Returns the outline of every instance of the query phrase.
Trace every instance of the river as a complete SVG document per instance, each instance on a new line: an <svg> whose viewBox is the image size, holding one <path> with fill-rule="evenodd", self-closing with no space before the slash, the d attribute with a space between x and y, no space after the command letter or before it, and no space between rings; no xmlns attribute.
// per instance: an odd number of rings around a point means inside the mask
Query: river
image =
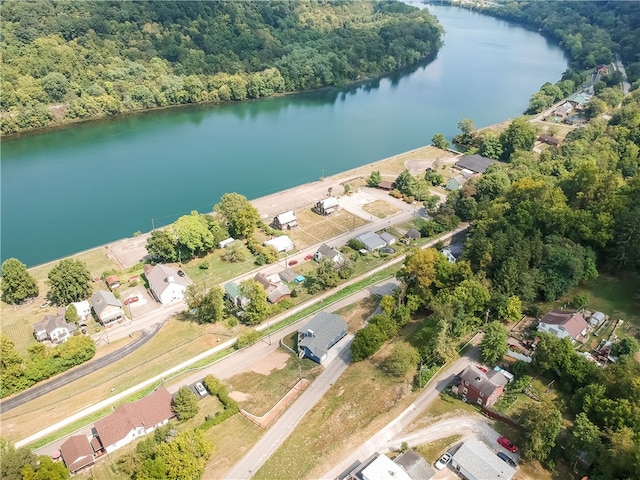
<svg viewBox="0 0 640 480"><path fill-rule="evenodd" d="M517 116L527 107L530 95L546 81L557 82L567 67L567 59L559 47L533 31L457 7L429 5L429 10L437 16L446 31L445 44L436 58L390 76L341 89L330 89L236 104L176 108L85 123L30 136L3 141L1 155L1 260L15 256L30 267L121 238L168 223L191 211L208 212L225 192L238 192L252 199L371 162L430 143L433 134L439 132L450 138L457 133L458 120L470 117L479 128Z"/></svg>

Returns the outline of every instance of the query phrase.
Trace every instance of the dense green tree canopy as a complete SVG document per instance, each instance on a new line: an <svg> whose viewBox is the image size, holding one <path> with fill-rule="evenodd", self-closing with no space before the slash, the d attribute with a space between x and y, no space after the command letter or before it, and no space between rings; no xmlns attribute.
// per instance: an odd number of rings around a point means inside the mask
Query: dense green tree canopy
<svg viewBox="0 0 640 480"><path fill-rule="evenodd" d="M2 132L6 134L66 120L116 114L120 112L187 103L231 101L265 97L282 92L336 86L393 71L437 52L441 44L442 28L426 9L419 9L400 2L281 2L236 2L214 1L154 2L38 0L27 3L15 0L3 3L1 52L3 68L0 109L12 115L2 115ZM51 104L63 104L54 116Z"/></svg>
<svg viewBox="0 0 640 480"><path fill-rule="evenodd" d="M25 264L14 258L6 259L2 264L1 271L2 281L1 285L2 289L2 300L7 303L11 304L16 303L20 303L27 299L39 295L39 290L36 281L28 272Z"/></svg>
<svg viewBox="0 0 640 480"><path fill-rule="evenodd" d="M222 196L220 202L214 207L214 211L220 214L225 221L231 234L237 238L246 238L251 237L255 229L260 218L257 210L248 200L245 196L237 193L227 193Z"/></svg>
<svg viewBox="0 0 640 480"><path fill-rule="evenodd" d="M54 266L48 275L48 278L50 287L49 298L58 305L65 305L88 298L91 293L91 276L85 263L79 260L73 259L64 259Z"/></svg>
<svg viewBox="0 0 640 480"><path fill-rule="evenodd" d="M488 365L496 364L503 356L507 351L507 341L508 333L505 327L499 322L492 322L486 327L483 339L480 344L480 348L482 360Z"/></svg>
<svg viewBox="0 0 640 480"><path fill-rule="evenodd" d="M249 300L249 304L244 310L242 321L248 325L258 325L267 318L271 311L271 307L267 300L267 294L262 284L252 279L243 281L240 285L240 293Z"/></svg>
<svg viewBox="0 0 640 480"><path fill-rule="evenodd" d="M179 420L187 420L194 417L197 413L199 408L198 405L198 401L196 396L188 386L182 386L175 395L172 406Z"/></svg>

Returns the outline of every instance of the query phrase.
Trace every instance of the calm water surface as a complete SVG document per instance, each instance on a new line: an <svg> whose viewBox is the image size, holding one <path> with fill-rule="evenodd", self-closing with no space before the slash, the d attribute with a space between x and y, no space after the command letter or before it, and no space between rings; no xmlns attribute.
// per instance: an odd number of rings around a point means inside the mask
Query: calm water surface
<svg viewBox="0 0 640 480"><path fill-rule="evenodd" d="M546 81L557 82L568 63L562 51L535 32L486 16L453 7L428 6L446 30L445 43L435 60L381 79L345 89L334 89L231 105L181 108L82 124L61 130L3 142L1 162L1 259L17 257L30 267L145 230L170 223L193 210L207 213L225 192L240 192L251 199L378 160L430 143L433 133L442 132L449 138L456 134L460 118L471 118L479 128L520 114L526 108L530 95Z"/></svg>

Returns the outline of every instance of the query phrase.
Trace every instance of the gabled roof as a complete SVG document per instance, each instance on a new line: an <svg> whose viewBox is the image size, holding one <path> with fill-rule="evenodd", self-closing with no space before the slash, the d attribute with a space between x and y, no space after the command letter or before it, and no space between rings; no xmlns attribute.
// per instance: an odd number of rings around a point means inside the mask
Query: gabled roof
<svg viewBox="0 0 640 480"><path fill-rule="evenodd" d="M486 397L492 395L497 388L506 384L509 380L499 371L491 370L485 372L473 364L465 369L461 375L461 382L466 385L465 381L468 382L469 386L482 393Z"/></svg>
<svg viewBox="0 0 640 480"><path fill-rule="evenodd" d="M281 284L267 295L267 300L271 303L275 303L284 297L290 295L292 292L290 288L287 285Z"/></svg>
<svg viewBox="0 0 640 480"><path fill-rule="evenodd" d="M286 269L281 271L278 274L282 281L287 282L291 282L295 280L295 278L299 275L296 271Z"/></svg>
<svg viewBox="0 0 640 480"><path fill-rule="evenodd" d="M389 190L393 190L395 187L395 182L391 181L380 181L377 185L377 187L382 189Z"/></svg>
<svg viewBox="0 0 640 480"><path fill-rule="evenodd" d="M113 306L119 308L123 308L120 302L115 296L112 292L108 291L100 290L94 294L91 298L91 303L95 312L99 316L104 310L110 306Z"/></svg>
<svg viewBox="0 0 640 480"><path fill-rule="evenodd" d="M171 407L172 397L168 390L164 388L160 388L149 395L133 403L126 403L119 406L109 415L95 422L95 429L100 439L102 444L105 448L125 438L131 430L137 427L142 427L146 430L155 426L174 416L174 412Z"/></svg>
<svg viewBox="0 0 640 480"><path fill-rule="evenodd" d="M404 470L401 466L390 459L385 455L380 455L361 471L362 478L365 480L387 480L391 479L398 480L412 480L410 476Z"/></svg>
<svg viewBox="0 0 640 480"><path fill-rule="evenodd" d="M538 136L538 140L542 142L546 143L550 145L556 145L556 146L560 144L560 139L557 138L549 135L543 134L542 134Z"/></svg>
<svg viewBox="0 0 640 480"><path fill-rule="evenodd" d="M372 251L386 246L386 242L377 234L373 232L368 232L356 237L356 240L360 241L365 244L366 249Z"/></svg>
<svg viewBox="0 0 640 480"><path fill-rule="evenodd" d="M276 216L277 221L282 225L293 222L297 221L295 211L289 211L280 214Z"/></svg>
<svg viewBox="0 0 640 480"><path fill-rule="evenodd" d="M282 235L271 239L267 241L263 242L263 245L268 246L273 246L278 252L282 252L290 250L294 248L294 245L290 238L286 235Z"/></svg>
<svg viewBox="0 0 640 480"><path fill-rule="evenodd" d="M224 290L228 296L232 299L236 299L239 295L239 289L238 285L234 282L228 282L223 286Z"/></svg>
<svg viewBox="0 0 640 480"><path fill-rule="evenodd" d="M318 203L320 203L324 209L327 209L338 206L338 201L336 197L329 197L319 201Z"/></svg>
<svg viewBox="0 0 640 480"><path fill-rule="evenodd" d="M394 236L387 232L384 232L379 235L382 240L385 241L386 244L389 244L395 242L396 239L395 236Z"/></svg>
<svg viewBox="0 0 640 480"><path fill-rule="evenodd" d="M86 315L90 315L91 306L87 300L82 300L84 301L77 302L73 302L66 308L68 309L70 305L74 305L76 309L77 314L80 316Z"/></svg>
<svg viewBox="0 0 640 480"><path fill-rule="evenodd" d="M473 438L464 443L453 456L453 461L459 465L472 475L474 479L483 480L510 480L515 473L515 469L502 460L490 449L482 442Z"/></svg>
<svg viewBox="0 0 640 480"><path fill-rule="evenodd" d="M339 315L325 312L320 312L302 328L297 331L302 334L312 331L314 335L306 336L299 341L299 348L307 348L318 358L322 358L327 352L330 347L329 345L340 333L347 330L347 324Z"/></svg>
<svg viewBox="0 0 640 480"><path fill-rule="evenodd" d="M563 311L557 310L552 310L539 321L548 325L555 325L562 326L570 335L575 340L588 326L588 324L580 312L567 310Z"/></svg>
<svg viewBox="0 0 640 480"><path fill-rule="evenodd" d="M472 155L465 156L456 162L456 167L464 169L470 170L477 173L484 173L488 166L497 161L487 158L477 154Z"/></svg>
<svg viewBox="0 0 640 480"><path fill-rule="evenodd" d="M77 330L77 326L73 323L67 322L64 315L46 315L42 321L33 324L34 332L38 333L39 332L46 331L48 337L56 328L66 328L69 332L73 332Z"/></svg>
<svg viewBox="0 0 640 480"><path fill-rule="evenodd" d="M339 251L328 245L323 243L318 249L317 251L322 257L326 257L332 260L341 255Z"/></svg>
<svg viewBox="0 0 640 480"><path fill-rule="evenodd" d="M404 236L407 238L414 239L416 239L421 238L421 234L418 230L414 229L409 229Z"/></svg>
<svg viewBox="0 0 640 480"><path fill-rule="evenodd" d="M117 284L119 285L120 284L120 280L118 276L116 275L108 275L105 280L106 284L110 287L113 285Z"/></svg>
<svg viewBox="0 0 640 480"><path fill-rule="evenodd" d="M161 295L172 284L182 285L185 288L193 283L189 277L185 275L183 276L178 276L178 270L170 266L161 264L157 264L146 276L150 287L157 295Z"/></svg>
<svg viewBox="0 0 640 480"><path fill-rule="evenodd" d="M70 437L59 447L65 464L70 471L72 473L94 462L93 450L86 435L75 435Z"/></svg>
<svg viewBox="0 0 640 480"><path fill-rule="evenodd" d="M401 466L413 480L430 480L435 474L435 472L431 466L427 463L425 459L413 450L408 450L394 459L394 462Z"/></svg>

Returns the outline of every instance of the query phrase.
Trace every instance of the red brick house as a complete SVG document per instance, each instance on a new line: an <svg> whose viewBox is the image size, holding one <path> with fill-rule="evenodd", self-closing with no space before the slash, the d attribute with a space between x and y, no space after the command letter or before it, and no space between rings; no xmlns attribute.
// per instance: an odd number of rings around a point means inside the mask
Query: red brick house
<svg viewBox="0 0 640 480"><path fill-rule="evenodd" d="M486 370L477 366L473 365L466 368L460 376L460 382L458 386L458 394L470 403L474 403L480 406L490 406L496 402L503 392L505 386L508 382L507 378L502 372L494 370Z"/></svg>

